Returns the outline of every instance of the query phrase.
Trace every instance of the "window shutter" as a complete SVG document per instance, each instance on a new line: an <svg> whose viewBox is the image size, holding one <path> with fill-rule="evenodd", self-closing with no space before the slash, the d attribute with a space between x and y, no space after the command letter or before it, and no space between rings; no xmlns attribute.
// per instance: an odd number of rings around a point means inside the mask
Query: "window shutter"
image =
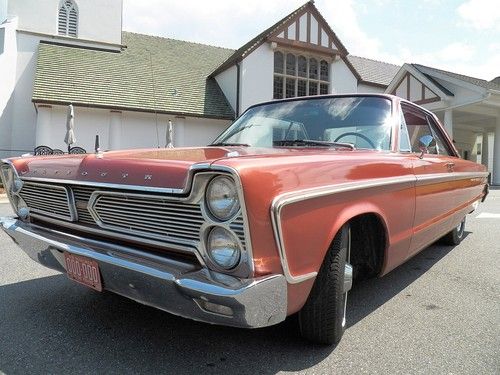
<svg viewBox="0 0 500 375"><path fill-rule="evenodd" d="M73 0L64 0L61 4L59 8L58 19L58 34L68 36L77 37L78 25L78 12L76 4Z"/></svg>

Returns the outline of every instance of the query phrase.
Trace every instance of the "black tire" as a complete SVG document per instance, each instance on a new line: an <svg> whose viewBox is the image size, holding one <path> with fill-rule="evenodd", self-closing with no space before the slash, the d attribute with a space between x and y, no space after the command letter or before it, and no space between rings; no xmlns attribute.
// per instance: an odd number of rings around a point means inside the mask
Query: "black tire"
<svg viewBox="0 0 500 375"><path fill-rule="evenodd" d="M441 242L446 245L453 246L460 244L464 237L466 218L464 217L460 224L447 234L446 235L442 237Z"/></svg>
<svg viewBox="0 0 500 375"><path fill-rule="evenodd" d="M344 276L346 268L346 263L350 258L350 228L347 223L340 230L335 237L331 246L326 255L309 296L304 306L298 315L300 333L303 338L315 343L330 345L337 345L341 339L345 329L345 308L347 301L347 292L344 291Z"/></svg>

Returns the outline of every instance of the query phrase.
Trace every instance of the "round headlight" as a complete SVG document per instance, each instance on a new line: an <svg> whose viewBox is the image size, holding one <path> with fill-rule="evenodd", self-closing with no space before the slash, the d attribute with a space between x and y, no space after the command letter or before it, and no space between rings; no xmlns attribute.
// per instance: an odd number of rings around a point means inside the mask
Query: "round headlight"
<svg viewBox="0 0 500 375"><path fill-rule="evenodd" d="M226 221L232 218L238 211L240 207L236 186L234 182L230 177L224 176L218 176L211 180L207 187L206 194L206 201L209 212L217 219L222 221Z"/></svg>
<svg viewBox="0 0 500 375"><path fill-rule="evenodd" d="M238 242L234 235L229 231L222 227L215 227L208 233L207 244L207 251L212 261L217 265L225 269L230 269L235 267L239 263L241 252Z"/></svg>

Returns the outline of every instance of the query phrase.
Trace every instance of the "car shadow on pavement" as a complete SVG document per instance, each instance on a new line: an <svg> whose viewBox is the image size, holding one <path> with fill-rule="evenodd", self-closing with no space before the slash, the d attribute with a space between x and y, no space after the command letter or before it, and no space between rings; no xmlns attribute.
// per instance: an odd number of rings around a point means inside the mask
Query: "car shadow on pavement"
<svg viewBox="0 0 500 375"><path fill-rule="evenodd" d="M331 355L334 348L311 345L298 337L293 318L273 327L251 330L209 325L181 318L134 302L110 293L98 293L69 281L65 275L58 275L0 286L0 371L7 374L28 373L201 373L273 374L282 371L297 371L310 368ZM348 327L352 326L399 293L450 252L454 248L433 245L403 265L382 278L361 283L350 293L348 311Z"/></svg>

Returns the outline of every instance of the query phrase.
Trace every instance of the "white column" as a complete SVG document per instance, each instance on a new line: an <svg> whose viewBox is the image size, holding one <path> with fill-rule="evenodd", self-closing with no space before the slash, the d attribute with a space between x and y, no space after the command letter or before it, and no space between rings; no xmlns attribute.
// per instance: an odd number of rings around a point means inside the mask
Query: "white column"
<svg viewBox="0 0 500 375"><path fill-rule="evenodd" d="M47 146L52 147L51 136L51 122L52 106L42 104L37 107L38 112L36 122L36 138L35 147L40 146Z"/></svg>
<svg viewBox="0 0 500 375"><path fill-rule="evenodd" d="M492 185L500 185L500 112L499 112L496 119L496 126L494 134L493 147L493 172Z"/></svg>
<svg viewBox="0 0 500 375"><path fill-rule="evenodd" d="M444 113L444 124L445 128L451 139L453 139L453 124L452 109L446 109Z"/></svg>
<svg viewBox="0 0 500 375"><path fill-rule="evenodd" d="M108 146L109 150L116 150L120 149L121 145L122 135L122 111L112 110L110 113L109 132L108 141L109 145Z"/></svg>
<svg viewBox="0 0 500 375"><path fill-rule="evenodd" d="M185 118L183 117L175 117L173 121L173 135L174 141L173 143L174 147L183 147L186 145L185 140Z"/></svg>
<svg viewBox="0 0 500 375"><path fill-rule="evenodd" d="M488 144L488 140L489 136L487 131L484 131L482 135L482 147L481 164L488 166L489 155L488 150L489 145Z"/></svg>

